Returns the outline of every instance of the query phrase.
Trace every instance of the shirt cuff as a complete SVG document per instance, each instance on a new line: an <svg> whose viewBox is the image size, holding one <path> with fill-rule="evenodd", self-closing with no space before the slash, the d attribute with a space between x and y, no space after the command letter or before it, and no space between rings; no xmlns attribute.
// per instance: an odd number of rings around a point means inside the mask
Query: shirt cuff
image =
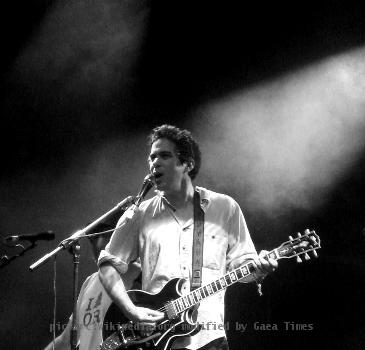
<svg viewBox="0 0 365 350"><path fill-rule="evenodd" d="M113 255L109 253L105 250L102 250L99 256L98 262L97 264L99 268L102 264L106 263L112 266L117 270L120 275L124 274L128 269L128 264L121 260L120 258Z"/></svg>

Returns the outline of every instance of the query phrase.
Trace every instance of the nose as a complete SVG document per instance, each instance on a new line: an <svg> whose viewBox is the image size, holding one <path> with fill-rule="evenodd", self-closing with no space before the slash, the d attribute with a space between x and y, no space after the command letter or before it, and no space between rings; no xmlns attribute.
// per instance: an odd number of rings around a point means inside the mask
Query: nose
<svg viewBox="0 0 365 350"><path fill-rule="evenodd" d="M156 157L152 160L150 160L150 170L153 171L154 169L158 169L160 166L160 161L159 159L161 158L157 157Z"/></svg>
<svg viewBox="0 0 365 350"><path fill-rule="evenodd" d="M157 156L153 161L154 166L157 167L161 166L162 160L163 159L159 156Z"/></svg>

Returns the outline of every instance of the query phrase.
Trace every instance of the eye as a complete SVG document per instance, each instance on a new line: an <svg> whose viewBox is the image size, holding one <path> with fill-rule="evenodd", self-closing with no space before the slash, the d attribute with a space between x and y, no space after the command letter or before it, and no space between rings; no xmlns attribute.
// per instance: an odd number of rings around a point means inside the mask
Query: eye
<svg viewBox="0 0 365 350"><path fill-rule="evenodd" d="M171 157L172 156L170 152L164 152L162 153L161 154L161 158L166 159Z"/></svg>

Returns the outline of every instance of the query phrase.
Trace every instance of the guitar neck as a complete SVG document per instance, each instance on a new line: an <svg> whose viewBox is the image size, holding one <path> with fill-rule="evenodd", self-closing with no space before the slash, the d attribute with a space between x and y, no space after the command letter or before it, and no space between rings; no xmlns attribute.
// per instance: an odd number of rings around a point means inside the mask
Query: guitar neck
<svg viewBox="0 0 365 350"><path fill-rule="evenodd" d="M229 285L230 286L234 284L245 277L249 276L256 270L254 264L251 262L249 262L227 273L221 277L210 283L204 286L198 288L188 294L177 299L171 302L173 307L176 313L180 313L186 310L199 303L206 298L226 289ZM280 253L280 248L276 248L270 252L265 256L277 260L281 258Z"/></svg>

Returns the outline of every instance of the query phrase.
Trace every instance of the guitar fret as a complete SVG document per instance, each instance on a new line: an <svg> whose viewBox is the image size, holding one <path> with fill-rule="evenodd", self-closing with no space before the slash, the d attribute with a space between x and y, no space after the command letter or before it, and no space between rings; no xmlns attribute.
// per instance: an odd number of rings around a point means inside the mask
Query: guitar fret
<svg viewBox="0 0 365 350"><path fill-rule="evenodd" d="M194 305L194 303L192 299L191 300L191 295L189 294L185 296L187 297L186 298L188 302L189 307L192 307L190 306Z"/></svg>
<svg viewBox="0 0 365 350"><path fill-rule="evenodd" d="M190 305L191 306L187 297L188 296L184 296L183 299L189 309Z"/></svg>
<svg viewBox="0 0 365 350"><path fill-rule="evenodd" d="M176 301L179 301L177 303L179 311L179 312L183 311L184 307L183 309L183 304L181 302L180 298Z"/></svg>
<svg viewBox="0 0 365 350"><path fill-rule="evenodd" d="M203 289L205 297L209 296L209 294L207 290L206 286L204 286Z"/></svg>
<svg viewBox="0 0 365 350"><path fill-rule="evenodd" d="M217 292L217 288L214 281L213 283L212 281L211 285L213 290L213 293L216 293Z"/></svg>
<svg viewBox="0 0 365 350"><path fill-rule="evenodd" d="M182 298L178 299L180 300L181 309L184 310L186 309L186 307Z"/></svg>
<svg viewBox="0 0 365 350"><path fill-rule="evenodd" d="M220 284L219 280L216 280L215 282L218 290L221 290L222 288L221 284Z"/></svg>
<svg viewBox="0 0 365 350"><path fill-rule="evenodd" d="M209 285L208 283L207 288L209 295L211 295L213 293L212 288L210 284Z"/></svg>
<svg viewBox="0 0 365 350"><path fill-rule="evenodd" d="M177 307L180 313L183 309L182 306L180 302L180 298L176 299L175 301L177 305Z"/></svg>
<svg viewBox="0 0 365 350"><path fill-rule="evenodd" d="M251 273L255 272L256 269L254 265L252 264L254 263L249 263L248 265L247 263L248 269L248 274L252 274Z"/></svg>
<svg viewBox="0 0 365 350"><path fill-rule="evenodd" d="M195 292L194 290L191 294L193 297L194 303L197 303L198 301L198 299L195 293Z"/></svg>
<svg viewBox="0 0 365 350"><path fill-rule="evenodd" d="M229 274L227 274L225 275L225 279L226 281L228 286L232 283L230 279L230 278Z"/></svg>
<svg viewBox="0 0 365 350"><path fill-rule="evenodd" d="M223 288L227 287L225 286L227 285L225 280L223 276L221 279L220 277L220 281Z"/></svg>
<svg viewBox="0 0 365 350"><path fill-rule="evenodd" d="M238 279L240 279L244 277L242 273L240 268L239 268L235 270L236 272L236 276L237 274Z"/></svg>
<svg viewBox="0 0 365 350"><path fill-rule="evenodd" d="M204 293L203 288L200 288L199 292L200 292L201 299L204 299L205 297Z"/></svg>
<svg viewBox="0 0 365 350"><path fill-rule="evenodd" d="M183 306L183 309L187 309L188 308L185 302L184 298L181 298L181 300L183 304L184 308Z"/></svg>
<svg viewBox="0 0 365 350"><path fill-rule="evenodd" d="M241 269L243 276L247 276L249 274L247 266L245 265L246 266L242 266Z"/></svg>
<svg viewBox="0 0 365 350"><path fill-rule="evenodd" d="M178 300L175 300L173 303L174 308L177 312L176 313L183 311L182 310L181 311L179 305Z"/></svg>
<svg viewBox="0 0 365 350"><path fill-rule="evenodd" d="M234 271L233 271L231 272L230 273L230 277L232 281L232 283L236 281L237 279L237 277Z"/></svg>

